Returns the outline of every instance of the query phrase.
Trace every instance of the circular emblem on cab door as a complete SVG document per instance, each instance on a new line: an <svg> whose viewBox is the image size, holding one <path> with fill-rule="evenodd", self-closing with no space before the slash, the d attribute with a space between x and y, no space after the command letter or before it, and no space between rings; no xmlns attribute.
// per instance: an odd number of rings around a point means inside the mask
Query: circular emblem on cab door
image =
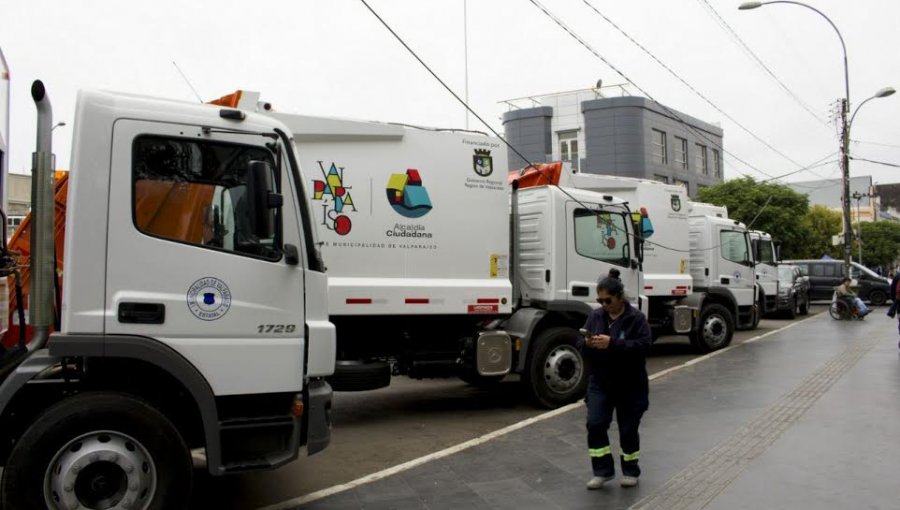
<svg viewBox="0 0 900 510"><path fill-rule="evenodd" d="M213 277L204 277L194 282L190 287L187 293L187 305L192 314L199 319L207 321L217 320L225 315L230 308L232 299L230 290L223 280Z"/></svg>

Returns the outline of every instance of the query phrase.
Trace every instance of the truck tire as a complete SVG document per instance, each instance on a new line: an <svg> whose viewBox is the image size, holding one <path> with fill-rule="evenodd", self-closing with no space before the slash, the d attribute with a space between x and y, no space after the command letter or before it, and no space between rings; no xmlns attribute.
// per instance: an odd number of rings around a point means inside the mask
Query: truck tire
<svg viewBox="0 0 900 510"><path fill-rule="evenodd" d="M700 319L697 330L691 333L690 339L693 346L702 352L711 352L729 346L734 333L734 320L730 311L724 306L717 304L710 304L702 308Z"/></svg>
<svg viewBox="0 0 900 510"><path fill-rule="evenodd" d="M122 393L92 392L70 397L52 406L37 417L21 436L11 452L0 483L0 507L10 509L17 508L100 509L125 507L141 510L185 509L189 503L193 472L190 451L176 428L164 415L144 401Z"/></svg>
<svg viewBox="0 0 900 510"><path fill-rule="evenodd" d="M888 298L886 293L884 291L875 289L877 290L873 290L869 293L868 300L872 306L880 306L886 303Z"/></svg>
<svg viewBox="0 0 900 510"><path fill-rule="evenodd" d="M566 327L549 328L537 336L531 347L522 380L532 401L538 406L546 408L555 408L579 400L585 395L588 381L587 372L583 357L577 346L579 336L574 329Z"/></svg>
<svg viewBox="0 0 900 510"><path fill-rule="evenodd" d="M365 391L377 389L389 386L392 374L390 364L379 361L347 360L337 360L334 374L326 379L334 391Z"/></svg>

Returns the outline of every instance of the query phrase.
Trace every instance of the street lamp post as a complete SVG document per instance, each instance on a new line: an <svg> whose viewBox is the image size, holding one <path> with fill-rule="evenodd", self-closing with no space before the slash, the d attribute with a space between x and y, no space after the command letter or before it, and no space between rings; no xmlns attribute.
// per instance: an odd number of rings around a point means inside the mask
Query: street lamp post
<svg viewBox="0 0 900 510"><path fill-rule="evenodd" d="M825 19L835 31L840 41L843 52L844 77L845 85L845 96L842 100L841 117L842 124L840 150L841 156L842 184L842 202L844 237L844 256L845 274L849 275L850 268L851 248L850 198L849 185L849 128L847 116L849 109L849 73L846 46L842 36L834 23L823 13L817 9L807 4L790 0L774 0L765 2L754 1L741 3L739 10L755 9L764 5L781 3L797 5L814 11Z"/></svg>

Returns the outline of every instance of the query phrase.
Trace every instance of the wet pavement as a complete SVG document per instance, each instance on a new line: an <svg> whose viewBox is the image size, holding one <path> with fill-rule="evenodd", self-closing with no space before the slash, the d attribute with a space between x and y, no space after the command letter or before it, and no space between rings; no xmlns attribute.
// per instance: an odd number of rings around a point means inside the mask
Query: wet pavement
<svg viewBox="0 0 900 510"><path fill-rule="evenodd" d="M655 374L651 383L651 405L642 422L641 481L637 488L625 489L614 483L597 491L585 491L584 484L590 476L586 442L584 405L576 405L452 453L440 453L414 467L365 483L353 483L266 508L275 509L551 509L612 508L709 509L804 508L842 509L852 507L886 509L900 508L900 485L896 481L900 459L900 371L896 323L878 310L863 322L837 322L822 314L751 342L743 343L673 371ZM613 452L618 457L617 433L612 425Z"/></svg>

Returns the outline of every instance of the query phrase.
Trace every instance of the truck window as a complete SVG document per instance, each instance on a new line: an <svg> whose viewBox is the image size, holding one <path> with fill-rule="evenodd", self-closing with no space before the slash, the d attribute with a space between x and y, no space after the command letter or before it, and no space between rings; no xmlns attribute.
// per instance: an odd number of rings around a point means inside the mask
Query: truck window
<svg viewBox="0 0 900 510"><path fill-rule="evenodd" d="M280 259L280 252L276 238L280 238L278 233L269 238L258 238L252 224L247 195L247 170L249 161L267 161L274 166L273 153L261 147L226 143L149 136L135 138L133 149L133 216L136 227L143 233L168 240L274 260ZM274 215L276 233L280 228L277 210L265 208L257 213Z"/></svg>
<svg viewBox="0 0 900 510"><path fill-rule="evenodd" d="M721 256L725 259L733 262L742 263L749 260L748 248L746 238L743 232L727 230L720 231L720 244Z"/></svg>
<svg viewBox="0 0 900 510"><path fill-rule="evenodd" d="M583 209L578 209L573 212L574 220L575 249L579 255L606 262L623 266L627 265L630 259L629 242L626 220L624 214L600 212Z"/></svg>
<svg viewBox="0 0 900 510"><path fill-rule="evenodd" d="M767 240L759 240L758 245L758 254L759 256L758 261L765 264L774 264L775 260L774 257L774 252L772 242Z"/></svg>

